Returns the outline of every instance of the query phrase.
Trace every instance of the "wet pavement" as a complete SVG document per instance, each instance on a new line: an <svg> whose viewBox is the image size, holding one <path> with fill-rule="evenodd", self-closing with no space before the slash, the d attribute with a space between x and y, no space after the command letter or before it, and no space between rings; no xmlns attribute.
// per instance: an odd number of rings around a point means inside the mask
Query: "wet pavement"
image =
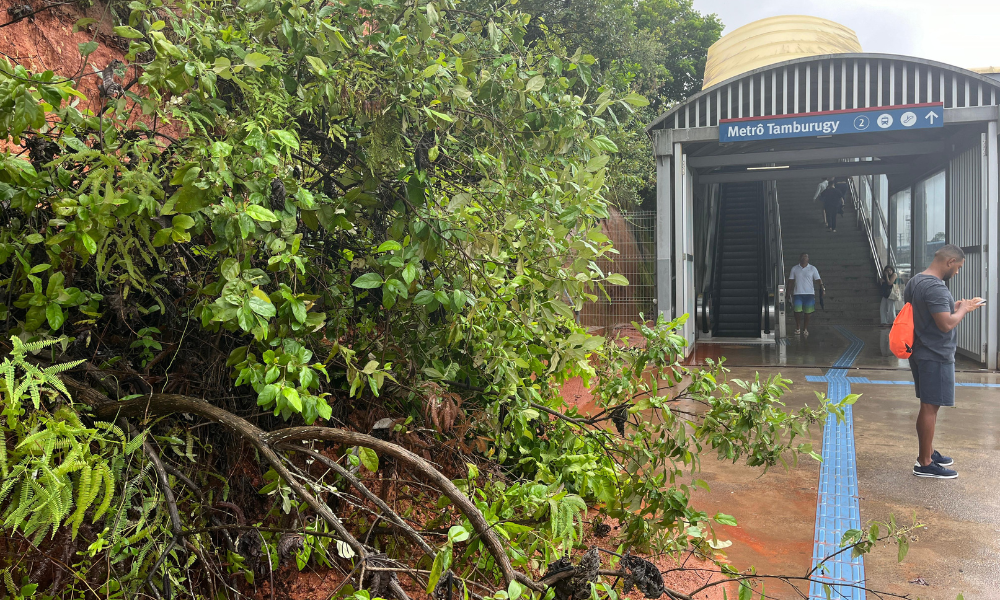
<svg viewBox="0 0 1000 600"><path fill-rule="evenodd" d="M959 477L953 481L912 477L911 470L917 451L914 425L918 407L912 386L856 385L852 388L863 395L855 407L855 429L862 520L886 521L892 513L899 522L912 523L914 518L927 526L918 530L906 560L898 564L893 547L865 560L870 587L898 594L912 594L926 600L953 600L959 592L967 598L1000 598L1000 494L994 469L1000 446L1000 388L957 387L955 408L940 410L934 447L954 458ZM956 382L1000 384L999 376L961 373ZM863 375L885 378L884 372Z"/></svg>
<svg viewBox="0 0 1000 600"><path fill-rule="evenodd" d="M845 370L851 392L863 395L854 407L854 446L861 522L885 521L893 514L899 523L912 523L914 518L927 526L916 531L907 557L899 564L896 546L879 548L863 560L868 589L929 600L954 600L960 592L967 598L1000 598L1000 494L991 468L1000 446L1000 375L980 369L980 365L960 357L957 363L957 408L941 410L935 444L942 453L955 457L958 480L919 479L910 474L916 453L915 417L919 406L912 385L891 382L912 383L907 362L895 358L888 350L888 329L867 328L850 332L865 342L851 368ZM787 471L778 467L769 472L718 462L706 456L701 465L712 492L695 494L695 504L707 512L724 511L737 517L739 527L720 527L718 531L734 542L727 551L730 562L742 571L754 566L758 573L802 576L810 570L813 560L820 464L807 458ZM814 391L827 392L824 376L848 348L848 340L831 327L814 326L810 337L794 339L783 345L698 344L693 359L725 357L732 377L749 378L756 373L781 374L795 382L785 398L790 408L815 401ZM778 598L803 597L785 583L768 584L768 596ZM821 427L812 430L815 449L820 452ZM808 594L808 586L799 585L799 591Z"/></svg>

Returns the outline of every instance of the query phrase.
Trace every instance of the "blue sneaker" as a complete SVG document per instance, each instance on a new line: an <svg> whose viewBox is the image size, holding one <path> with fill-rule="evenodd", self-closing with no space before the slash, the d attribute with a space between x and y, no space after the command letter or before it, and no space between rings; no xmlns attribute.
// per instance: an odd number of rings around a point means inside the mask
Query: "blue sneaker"
<svg viewBox="0 0 1000 600"><path fill-rule="evenodd" d="M935 463L944 467L948 467L954 464L954 460L950 457L945 456L934 450L930 459Z"/></svg>
<svg viewBox="0 0 1000 600"><path fill-rule="evenodd" d="M916 462L913 468L913 475L920 477L948 479L952 479L957 478L958 474L956 471L946 468L933 461L926 466L922 466Z"/></svg>

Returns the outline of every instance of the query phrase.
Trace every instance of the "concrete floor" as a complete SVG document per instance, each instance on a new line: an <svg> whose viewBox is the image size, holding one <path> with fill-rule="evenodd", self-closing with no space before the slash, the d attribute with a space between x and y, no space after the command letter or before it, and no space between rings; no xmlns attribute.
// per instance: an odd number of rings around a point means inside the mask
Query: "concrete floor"
<svg viewBox="0 0 1000 600"><path fill-rule="evenodd" d="M717 526L717 535L734 543L726 551L727 559L741 571L754 567L758 573L805 576L811 567L816 509L819 462L807 457L801 458L798 465L788 469L778 466L764 472L763 468L750 468L741 463L720 462L707 455L702 459L703 473L699 476L709 484L711 492L696 490L693 500L695 506L711 515L722 512L736 516L739 526ZM794 409L806 404L817 405L814 391L825 391L826 383L806 383L805 375L823 375L823 369L794 368L790 370L782 368L772 371L794 381L790 391L783 398L789 408ZM767 583L767 595L781 598L800 598L792 588L782 583ZM731 378L751 379L759 369L735 367L730 374ZM822 427L817 423L812 432L814 451L821 452ZM808 585L801 586L808 593Z"/></svg>
<svg viewBox="0 0 1000 600"><path fill-rule="evenodd" d="M957 480L931 480L913 477L910 471L916 454L915 417L919 405L911 385L854 384L851 391L863 395L854 408L855 441L862 521L885 521L893 514L898 522L912 522L914 518L927 526L917 531L905 561L897 563L895 546L878 549L865 559L868 588L925 600L954 600L959 592L967 598L1000 598L1000 490L993 487L998 478L989 474L1000 445L1000 388L957 387L957 408L941 410L935 447L956 459ZM710 513L720 511L735 515L740 526L718 528L734 542L727 552L732 564L742 570L754 567L759 573L801 576L810 570L813 545L819 464L807 459L787 472L779 467L768 472L704 459L702 465L712 492L697 492L694 504ZM732 377L749 378L755 373L779 373L795 382L786 399L790 408L815 400L814 391L826 392L827 383L805 381L807 376L822 375L847 348L847 341L831 329L816 325L810 338L791 339L784 347L769 346L698 344L694 360L726 356ZM888 350L886 329L870 328L852 332L866 343L848 376L882 380L912 381L906 361L899 361ZM985 372L974 362L959 358L957 382L1000 384L1000 375ZM777 598L802 598L788 586L768 585L768 595ZM818 425L812 432L817 453L822 432Z"/></svg>
<svg viewBox="0 0 1000 600"><path fill-rule="evenodd" d="M861 513L863 521L886 521L891 513L900 521L911 523L914 518L927 526L917 531L908 556L902 563L897 563L894 549L878 553L865 561L870 587L894 593L919 595L923 600L953 600L959 592L967 598L1000 598L1000 491L995 486L998 478L993 470L1000 446L1000 388L957 387L956 408L941 409L934 446L954 459L959 478L955 480L918 479L909 472L917 452L914 424L918 408L912 386L854 385L851 390L864 394L854 409ZM999 376L962 373L956 378L959 383L1000 383ZM910 584L919 578L929 585ZM877 378L885 378L885 372L879 372Z"/></svg>

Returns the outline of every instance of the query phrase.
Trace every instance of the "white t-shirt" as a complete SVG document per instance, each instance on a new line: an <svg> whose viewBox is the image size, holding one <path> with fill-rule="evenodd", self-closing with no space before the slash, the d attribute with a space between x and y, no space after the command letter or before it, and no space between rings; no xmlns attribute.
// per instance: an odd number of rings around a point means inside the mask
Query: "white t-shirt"
<svg viewBox="0 0 1000 600"><path fill-rule="evenodd" d="M817 269L813 265L808 265L804 268L797 264L791 270L789 279L794 280L794 295L815 295L815 290L814 281L821 279Z"/></svg>
<svg viewBox="0 0 1000 600"><path fill-rule="evenodd" d="M824 180L819 183L816 191L814 195L814 200L817 200L822 192L827 188L829 184L827 180Z"/></svg>

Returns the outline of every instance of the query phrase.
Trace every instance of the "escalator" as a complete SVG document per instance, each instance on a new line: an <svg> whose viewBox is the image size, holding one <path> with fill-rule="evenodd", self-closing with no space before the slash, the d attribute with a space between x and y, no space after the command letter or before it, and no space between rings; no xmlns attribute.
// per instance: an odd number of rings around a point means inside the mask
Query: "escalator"
<svg viewBox="0 0 1000 600"><path fill-rule="evenodd" d="M715 289L716 320L713 335L720 337L761 337L761 309L763 297L763 268L761 251L763 238L764 184L759 182L724 184L721 190L721 208Z"/></svg>

